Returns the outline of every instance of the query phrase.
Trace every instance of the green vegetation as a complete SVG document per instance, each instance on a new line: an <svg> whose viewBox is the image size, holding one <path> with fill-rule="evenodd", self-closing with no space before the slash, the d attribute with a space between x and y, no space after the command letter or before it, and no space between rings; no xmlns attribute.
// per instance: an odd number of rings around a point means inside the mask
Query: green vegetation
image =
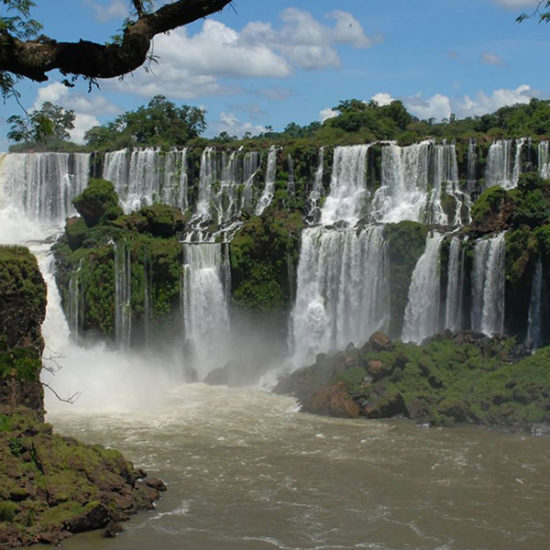
<svg viewBox="0 0 550 550"><path fill-rule="evenodd" d="M127 518L127 514L134 513L140 508L149 508L151 499L158 497L158 493L138 482L138 476L131 463L127 462L118 451L81 444L72 439L52 434L52 426L40 422L30 410L22 408L9 415L0 415L0 526L1 541L9 546L27 545L40 542L57 544L72 532L104 527L111 521L118 521Z"/></svg>
<svg viewBox="0 0 550 550"><path fill-rule="evenodd" d="M88 187L78 196L72 201L75 207L84 220L88 227L92 227L101 222L109 220L113 220L123 214L122 210L118 203L118 197L111 182L104 180L103 179L90 179Z"/></svg>
<svg viewBox="0 0 550 550"><path fill-rule="evenodd" d="M401 334L403 317L407 302L408 294L412 273L417 262L425 249L427 234L427 227L420 223L409 221L405 221L395 224L387 224L384 229L384 238L387 243L388 260L391 266L390 275L391 319L390 334L396 337Z"/></svg>
<svg viewBox="0 0 550 550"><path fill-rule="evenodd" d="M290 308L294 289L294 280L290 275L293 271L298 260L298 252L299 238L303 223L300 213L296 211L277 210L273 206L261 217L255 216L246 222L234 238L230 245L233 295L233 302L239 307L264 311L272 311Z"/></svg>
<svg viewBox="0 0 550 550"><path fill-rule="evenodd" d="M514 339L489 338L467 332L454 338L442 335L431 339L421 346L390 341L378 332L361 350L351 347L334 355L318 357L316 364L296 371L280 386L284 392L289 387L295 388L304 408L312 412L334 412L334 396L344 391L339 402L354 401L354 407L346 407L344 416L365 416L369 418L379 418L401 415L422 423L449 426L458 423L525 427L534 422L550 422L550 348L539 349L535 354L517 360ZM327 406L326 399L333 400Z"/></svg>
<svg viewBox="0 0 550 550"><path fill-rule="evenodd" d="M47 145L51 142L68 139L70 130L74 128L75 115L73 110L66 110L62 107L48 102L44 102L40 109L36 109L30 112L26 118L16 115L10 116L7 121L10 126L10 130L7 135L8 139L16 142L35 143L43 144Z"/></svg>
<svg viewBox="0 0 550 550"><path fill-rule="evenodd" d="M172 146L185 144L190 140L197 137L205 131L206 125L203 109L186 105L178 107L163 96L159 95L152 98L146 107L142 106L135 111L129 111L117 117L114 121L102 126L97 126L89 130L84 137L89 145L96 149L117 149L142 145L159 146Z"/></svg>

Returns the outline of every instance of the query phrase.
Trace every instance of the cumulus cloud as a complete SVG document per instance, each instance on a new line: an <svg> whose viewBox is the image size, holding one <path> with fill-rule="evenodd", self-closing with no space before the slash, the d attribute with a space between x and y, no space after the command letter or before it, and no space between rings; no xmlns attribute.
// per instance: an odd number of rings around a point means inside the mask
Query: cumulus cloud
<svg viewBox="0 0 550 550"><path fill-rule="evenodd" d="M338 116L339 112L330 108L326 108L322 110L321 110L319 114L320 121L323 122L331 118Z"/></svg>
<svg viewBox="0 0 550 550"><path fill-rule="evenodd" d="M242 122L234 113L228 112L222 112L219 119L211 124L214 134L218 134L225 131L231 136L236 135L234 136L242 137L246 132L250 132L253 136L266 131L265 127L261 125L254 125L249 122Z"/></svg>
<svg viewBox="0 0 550 550"><path fill-rule="evenodd" d="M104 2L99 2L95 0L86 0L86 4L90 6L94 12L97 20L102 23L114 19L124 19L129 16L128 2L125 0L112 0L106 3Z"/></svg>
<svg viewBox="0 0 550 550"><path fill-rule="evenodd" d="M311 70L340 67L341 63L338 48L345 45L357 48L368 48L380 38L367 36L360 22L350 13L338 10L328 13L327 18L332 24L326 25L314 18L311 13L295 8L288 8L281 13L281 26L275 29L270 23L258 21L248 23L240 32L214 19L205 20L199 32L191 34L185 26L155 38L154 53L160 62L150 67L153 76L142 69L136 71L132 79L127 79L122 83L104 84L129 92L146 96L156 93L162 93L178 98L190 98L208 95L227 95L243 91L239 86L222 84L220 79L269 78L286 78L299 69Z"/></svg>
<svg viewBox="0 0 550 550"><path fill-rule="evenodd" d="M493 3L510 9L527 8L535 8L539 2L536 0L493 0Z"/></svg>
<svg viewBox="0 0 550 550"><path fill-rule="evenodd" d="M388 93L383 92L385 93L378 93L374 95L371 99L376 102L379 106L382 106L391 104L394 100L394 98Z"/></svg>
<svg viewBox="0 0 550 550"><path fill-rule="evenodd" d="M501 57L496 54L489 52L483 52L481 55L481 60L484 64L498 66L504 66L507 64L506 63Z"/></svg>
<svg viewBox="0 0 550 550"><path fill-rule="evenodd" d="M68 88L59 82L54 82L43 87L39 88L33 109L40 109L43 103L47 101L59 105L68 110L73 110L75 113L75 127L70 133L71 139L79 144L83 142L85 132L94 126L100 125L96 115L115 114L119 113L120 109L115 106L98 93L91 95L85 95Z"/></svg>
<svg viewBox="0 0 550 550"><path fill-rule="evenodd" d="M452 97L441 94L437 94L424 99L421 94L413 96L399 98L403 103L409 112L421 119L428 119L433 118L439 121L445 118L449 118L452 112L460 118L479 116L495 111L504 106L510 106L520 103L527 104L534 97L540 97L541 93L533 90L529 85L525 84L513 89L498 89L490 93L480 92L474 96L467 95ZM376 94L371 98L382 105L387 101L393 100L390 94L384 92Z"/></svg>

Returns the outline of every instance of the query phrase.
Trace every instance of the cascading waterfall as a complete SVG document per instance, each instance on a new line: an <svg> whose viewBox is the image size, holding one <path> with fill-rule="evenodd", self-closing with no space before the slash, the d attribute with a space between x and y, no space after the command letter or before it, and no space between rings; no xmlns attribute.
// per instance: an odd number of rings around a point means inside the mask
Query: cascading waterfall
<svg viewBox="0 0 550 550"><path fill-rule="evenodd" d="M259 153L254 151L252 152L248 152L244 155L243 164L243 183L242 202L241 209L252 209L254 202L254 178L259 170L261 157Z"/></svg>
<svg viewBox="0 0 550 550"><path fill-rule="evenodd" d="M126 149L105 153L102 178L112 182L120 199L123 209L127 213L158 201L184 209L187 205L187 186L186 161L187 149L180 150L176 149L164 152L157 148L134 149L131 153Z"/></svg>
<svg viewBox="0 0 550 550"><path fill-rule="evenodd" d="M79 272L80 272L82 265L82 260L80 260L78 268L71 275L69 281L68 295L69 301L67 310L68 316L68 323L71 336L74 340L78 341L79 337L81 317L82 313L82 298L81 293Z"/></svg>
<svg viewBox="0 0 550 550"><path fill-rule="evenodd" d="M434 232L428 236L425 251L419 259L413 272L408 295L408 301L405 311L402 341L419 343L427 337L437 333L439 328L440 308L440 248L444 235Z"/></svg>
<svg viewBox="0 0 550 550"><path fill-rule="evenodd" d="M463 326L464 280L464 250L458 237L452 236L449 248L448 272L445 313L445 328L455 332L462 330Z"/></svg>
<svg viewBox="0 0 550 550"><path fill-rule="evenodd" d="M505 233L503 232L491 238L477 240L475 245L472 278L472 300L471 325L473 330L489 335L503 333L504 326L505 258Z"/></svg>
<svg viewBox="0 0 550 550"><path fill-rule="evenodd" d="M215 182L219 179L217 170L215 149L212 147L206 147L203 151L201 157L198 199L196 207L196 216L203 219L207 220L211 218L211 203L213 192Z"/></svg>
<svg viewBox="0 0 550 550"><path fill-rule="evenodd" d="M468 147L467 157L466 178L469 193L473 191L477 185L478 180L477 175L477 144L475 139L470 139Z"/></svg>
<svg viewBox="0 0 550 550"><path fill-rule="evenodd" d="M4 156L2 163L0 207L10 207L29 218L44 221L56 221L60 222L75 212L72 202L73 198L81 193L88 184L89 176L89 153L12 153Z"/></svg>
<svg viewBox="0 0 550 550"><path fill-rule="evenodd" d="M400 147L394 144L388 144L382 148L382 185L376 192L373 199L371 210L371 215L375 221L386 223L395 223L403 220L422 221L426 207L428 189L431 141L425 141L405 147Z"/></svg>
<svg viewBox="0 0 550 550"><path fill-rule="evenodd" d="M289 154L287 155L288 163L288 175L287 192L289 196L293 196L295 193L294 168L294 163L291 155Z"/></svg>
<svg viewBox="0 0 550 550"><path fill-rule="evenodd" d="M497 185L505 189L516 188L521 170L521 152L526 139L522 138L517 140L498 140L492 143L489 149L486 165L485 174L485 189ZM515 154L513 158L512 154L512 148L515 143Z"/></svg>
<svg viewBox="0 0 550 550"><path fill-rule="evenodd" d="M550 179L550 160L549 141L541 141L538 146L538 165L539 175L544 179Z"/></svg>
<svg viewBox="0 0 550 550"><path fill-rule="evenodd" d="M118 348L128 350L130 347L132 332L131 285L131 250L123 243L113 243L114 251L115 287L115 337Z"/></svg>
<svg viewBox="0 0 550 550"><path fill-rule="evenodd" d="M274 195L277 163L277 153L279 149L275 146L271 146L268 153L265 180L265 185L256 207L255 214L260 216L266 208L270 205Z"/></svg>
<svg viewBox="0 0 550 550"><path fill-rule="evenodd" d="M319 202L321 198L323 187L324 161L324 146L319 149L317 170L316 170L312 187L308 197L308 212L307 217L311 223L315 223L319 221L318 219L320 215L319 210Z"/></svg>
<svg viewBox="0 0 550 550"><path fill-rule="evenodd" d="M229 267L226 263L228 257L222 252L222 243L202 243L200 244L184 244L183 286L182 294L183 323L185 332L186 354L200 379L213 369L224 365L228 361L226 352L229 342L229 321L227 291L226 285Z"/></svg>
<svg viewBox="0 0 550 550"><path fill-rule="evenodd" d="M313 359L316 353L345 347L351 340L358 345L376 330L386 330L389 322L389 301L387 283L387 261L382 226L369 226L358 232L347 230L341 231L329 230L319 227L305 229L302 234L301 252L297 273L297 297L291 320L295 354L295 364L300 365Z"/></svg>
<svg viewBox="0 0 550 550"><path fill-rule="evenodd" d="M538 259L533 276L528 314L528 324L526 342L532 349L536 349L542 345L542 290L543 272L541 259Z"/></svg>
<svg viewBox="0 0 550 550"><path fill-rule="evenodd" d="M334 155L330 191L321 210L321 224L326 225L331 225L339 221L343 221L350 226L355 225L359 219L367 193L366 184L366 159L370 145L355 145L357 146L339 147L334 148Z"/></svg>

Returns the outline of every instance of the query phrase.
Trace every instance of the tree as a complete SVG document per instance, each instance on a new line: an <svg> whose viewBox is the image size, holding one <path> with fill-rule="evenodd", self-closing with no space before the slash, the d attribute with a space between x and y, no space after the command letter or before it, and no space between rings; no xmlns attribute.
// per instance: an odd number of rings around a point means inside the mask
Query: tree
<svg viewBox="0 0 550 550"><path fill-rule="evenodd" d="M129 73L142 65L147 59L152 39L158 34L167 32L223 9L232 0L180 0L170 2L154 11L147 10L153 4L147 0L131 0L132 12L123 24L122 34L109 43L103 44L82 40L75 42L59 42L47 36L36 36L41 25L30 17L30 10L36 4L31 0L0 0L0 5L5 4L7 15L0 16L0 87L5 95L13 91L13 86L18 78L27 78L41 83L48 79L47 73L57 68L65 75L71 75L72 80L82 76L92 82L99 78L113 78ZM66 85L71 85L71 81L65 80Z"/></svg>
<svg viewBox="0 0 550 550"><path fill-rule="evenodd" d="M182 144L202 134L206 128L205 113L202 109L186 105L178 107L163 96L159 95L152 98L148 105L139 107L136 111L130 111L125 113L103 126L98 126L91 129L85 134L85 139L88 145L98 148L115 144L121 146L146 145L169 145Z"/></svg>
<svg viewBox="0 0 550 550"><path fill-rule="evenodd" d="M538 16L540 22L550 22L550 0L537 0L534 8L532 12L528 13L521 13L516 19L519 23L525 20L533 17Z"/></svg>
<svg viewBox="0 0 550 550"><path fill-rule="evenodd" d="M73 129L75 117L74 111L70 110L66 110L62 107L48 102L44 102L40 109L32 111L26 118L16 115L9 117L7 121L11 128L7 135L8 139L17 142L36 142L43 143L51 139L62 140L68 139L70 135L69 131Z"/></svg>

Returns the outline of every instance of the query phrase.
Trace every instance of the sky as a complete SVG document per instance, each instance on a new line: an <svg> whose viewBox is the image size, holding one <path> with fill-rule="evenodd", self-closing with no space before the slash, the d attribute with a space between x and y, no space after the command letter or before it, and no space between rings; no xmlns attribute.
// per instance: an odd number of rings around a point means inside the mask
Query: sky
<svg viewBox="0 0 550 550"><path fill-rule="evenodd" d="M353 98L384 103L399 98L415 117L442 119L453 113L460 118L488 113L506 105L550 98L550 72L547 61L550 50L550 26L533 19L518 23L515 18L522 12L531 12L537 0L255 0L234 0L231 6L207 18L155 38L153 48L158 61L123 78L100 81L100 87L89 92L85 82L66 89L58 72L49 73L49 81L40 84L25 80L18 84L22 105L28 110L39 108L45 100L75 111L76 125L71 138L81 143L86 129L105 123L122 113L146 105L153 96L161 94L179 106L185 104L205 108L208 127L205 137L213 137L226 130L230 135L257 134L269 126L279 132L292 122L303 125L330 117L340 101ZM118 32L128 12L130 0L37 0L31 15L43 24L42 33L57 40L70 41L84 39L105 43ZM0 104L0 151L9 148L7 117L25 114L13 99Z"/></svg>

